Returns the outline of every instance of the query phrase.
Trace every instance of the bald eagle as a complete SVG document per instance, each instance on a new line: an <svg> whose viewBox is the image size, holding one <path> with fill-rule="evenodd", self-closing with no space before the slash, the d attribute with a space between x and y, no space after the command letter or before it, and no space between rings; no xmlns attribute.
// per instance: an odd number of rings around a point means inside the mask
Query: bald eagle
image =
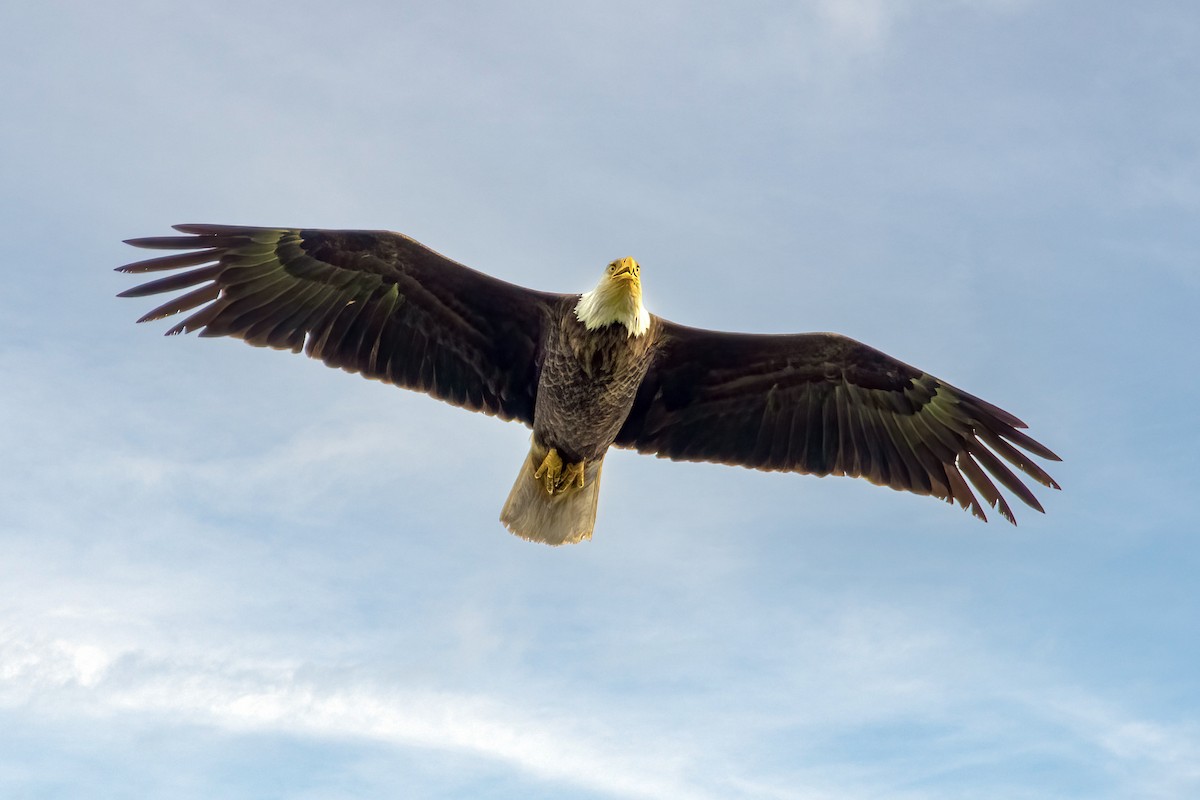
<svg viewBox="0 0 1200 800"><path fill-rule="evenodd" d="M526 289L472 270L397 232L289 229L192 224L174 226L182 235L127 240L135 247L187 251L120 266L122 273L171 273L120 293L129 298L189 289L140 318L139 323L192 312L167 332L236 337L254 345L301 352L330 365L430 395L461 407L531 426L532 445L501 513L502 524L520 537L553 545L589 539L593 532L603 458L611 445L675 460L715 462L764 470L862 477L878 485L955 502L986 522L985 513L971 486L1010 523L1016 518L992 478L1033 509L1043 510L1036 497L1005 461L1044 486L1059 487L1026 453L1057 461L1053 452L1021 431L1026 424L1000 408L852 339L831 332L765 336L688 328L648 313L642 302L640 265L630 257L608 263L595 289L582 294L557 294Z"/></svg>

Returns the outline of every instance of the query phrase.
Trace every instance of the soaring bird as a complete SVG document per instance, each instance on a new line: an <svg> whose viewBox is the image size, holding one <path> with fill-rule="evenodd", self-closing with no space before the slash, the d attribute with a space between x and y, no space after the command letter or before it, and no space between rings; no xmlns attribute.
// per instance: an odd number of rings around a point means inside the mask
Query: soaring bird
<svg viewBox="0 0 1200 800"><path fill-rule="evenodd" d="M183 235L130 239L135 247L187 251L120 266L122 273L171 273L120 293L126 298L190 289L141 317L139 323L191 312L167 332L236 337L254 345L301 352L332 366L427 394L461 407L531 426L531 447L501 513L501 523L522 538L555 545L589 539L594 529L603 458L611 445L674 460L715 462L771 471L861 477L881 486L956 502L986 522L977 494L1014 525L1016 518L992 478L1027 505L1044 509L1012 467L1046 487L1059 487L1028 454L1057 462L1059 456L1021 431L1027 425L1006 411L851 338L832 333L768 335L710 331L676 324L649 313L643 305L640 265L628 256L607 264L595 288L582 294L555 294L527 289L472 270L397 232L297 229L190 224L174 226Z"/></svg>

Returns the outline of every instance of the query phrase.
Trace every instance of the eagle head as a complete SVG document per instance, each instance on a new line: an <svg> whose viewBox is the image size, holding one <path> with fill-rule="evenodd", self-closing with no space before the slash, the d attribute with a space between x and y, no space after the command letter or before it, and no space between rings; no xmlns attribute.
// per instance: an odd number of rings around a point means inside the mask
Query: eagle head
<svg viewBox="0 0 1200 800"><path fill-rule="evenodd" d="M640 265L632 257L623 257L608 264L598 284L592 291L582 294L575 310L576 317L589 330L594 330L610 324L623 324L631 336L640 336L649 328L650 316L642 304L642 293L640 277Z"/></svg>

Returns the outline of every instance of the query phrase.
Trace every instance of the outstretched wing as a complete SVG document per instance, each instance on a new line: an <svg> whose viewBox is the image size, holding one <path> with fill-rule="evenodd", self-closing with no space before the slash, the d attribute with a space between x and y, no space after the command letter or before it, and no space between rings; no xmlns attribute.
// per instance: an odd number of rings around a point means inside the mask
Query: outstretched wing
<svg viewBox="0 0 1200 800"><path fill-rule="evenodd" d="M1059 487L1023 450L1049 460L1060 460L1054 453L1019 430L1026 424L1005 411L861 343L837 334L758 335L725 333L689 328L664 321L661 351L641 387L615 444L675 460L720 462L765 470L862 477L880 485L957 502L981 519L987 519L968 482L1011 523L1016 520L992 478L1034 509L1044 510L1027 486L997 455L1044 486Z"/></svg>
<svg viewBox="0 0 1200 800"><path fill-rule="evenodd" d="M170 270L172 274L120 293L125 298L191 289L141 317L139 323L186 312L193 312L167 332L173 334L200 330L200 336L233 336L256 346L301 351L330 365L429 394L465 408L532 424L539 348L548 311L561 296L524 289L467 268L402 235L390 232L260 228L210 225L179 225L174 228L187 235L133 239L127 243L142 248L191 251L129 264L117 269L135 274Z"/></svg>

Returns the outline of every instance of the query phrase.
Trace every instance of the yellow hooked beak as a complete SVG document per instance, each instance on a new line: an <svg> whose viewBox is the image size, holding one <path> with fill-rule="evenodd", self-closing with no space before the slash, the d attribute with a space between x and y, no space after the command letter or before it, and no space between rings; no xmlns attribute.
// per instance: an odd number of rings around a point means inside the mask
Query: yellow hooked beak
<svg viewBox="0 0 1200 800"><path fill-rule="evenodd" d="M630 257L625 257L612 262L609 266L609 275L614 279L620 279L630 281L635 281L639 280L640 267L636 261Z"/></svg>

